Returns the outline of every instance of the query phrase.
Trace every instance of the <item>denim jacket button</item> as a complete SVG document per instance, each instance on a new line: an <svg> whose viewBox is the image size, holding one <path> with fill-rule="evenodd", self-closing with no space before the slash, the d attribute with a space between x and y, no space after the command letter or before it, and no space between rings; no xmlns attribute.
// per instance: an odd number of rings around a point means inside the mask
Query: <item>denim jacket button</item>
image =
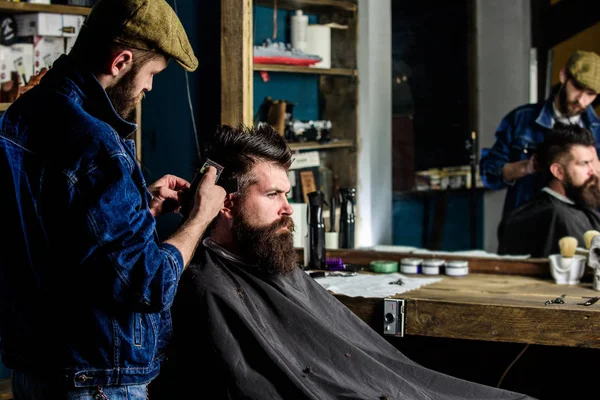
<svg viewBox="0 0 600 400"><path fill-rule="evenodd" d="M85 374L81 374L76 377L76 381L77 381L81 383L85 382L88 378Z"/></svg>

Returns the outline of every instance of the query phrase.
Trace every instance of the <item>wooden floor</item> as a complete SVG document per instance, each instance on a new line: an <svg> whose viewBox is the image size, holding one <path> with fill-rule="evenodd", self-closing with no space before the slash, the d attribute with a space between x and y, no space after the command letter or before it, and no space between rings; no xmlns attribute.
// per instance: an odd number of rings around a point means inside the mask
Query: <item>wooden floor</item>
<svg viewBox="0 0 600 400"><path fill-rule="evenodd" d="M10 388L10 379L0 379L0 400L12 400L13 398Z"/></svg>

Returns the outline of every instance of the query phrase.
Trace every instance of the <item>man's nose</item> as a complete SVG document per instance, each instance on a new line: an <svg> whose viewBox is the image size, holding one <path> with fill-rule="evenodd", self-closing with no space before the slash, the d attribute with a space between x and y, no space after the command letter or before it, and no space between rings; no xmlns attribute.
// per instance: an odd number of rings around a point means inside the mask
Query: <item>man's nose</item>
<svg viewBox="0 0 600 400"><path fill-rule="evenodd" d="M287 198L282 208L282 214L291 216L293 213L294 212L293 209L287 200Z"/></svg>

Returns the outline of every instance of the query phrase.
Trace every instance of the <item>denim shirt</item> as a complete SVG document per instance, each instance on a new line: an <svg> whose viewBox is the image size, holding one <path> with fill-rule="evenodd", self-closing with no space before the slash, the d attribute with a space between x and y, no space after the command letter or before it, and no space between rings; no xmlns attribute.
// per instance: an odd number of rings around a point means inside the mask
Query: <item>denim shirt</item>
<svg viewBox="0 0 600 400"><path fill-rule="evenodd" d="M508 182L503 179L502 170L505 164L528 159L534 154L538 146L544 139L546 133L550 131L554 124L553 111L553 95L544 102L524 105L515 109L503 118L495 135L495 142L491 148L482 148L480 164L480 173L484 187L492 189L500 189L508 187L504 204L503 215L532 199L547 183L549 179L549 173L536 173L528 175L517 180ZM592 132L600 155L600 120L590 105L581 116L583 126Z"/></svg>
<svg viewBox="0 0 600 400"><path fill-rule="evenodd" d="M6 239L0 241L0 345L4 362L8 367L52 376L69 387L147 383L158 374L164 348L171 335L170 309L183 268L182 254L172 245L158 243L155 233L155 220L147 207L151 197L136 159L133 141L126 139L138 127L118 116L99 82L92 74L79 70L67 56L62 56L37 86L23 95L9 107L0 120L0 179L3 183L1 228Z"/></svg>

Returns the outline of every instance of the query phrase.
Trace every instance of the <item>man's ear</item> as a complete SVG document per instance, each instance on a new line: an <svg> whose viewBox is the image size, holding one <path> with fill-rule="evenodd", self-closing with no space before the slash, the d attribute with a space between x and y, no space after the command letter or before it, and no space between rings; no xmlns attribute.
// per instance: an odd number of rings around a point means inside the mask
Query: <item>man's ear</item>
<svg viewBox="0 0 600 400"><path fill-rule="evenodd" d="M552 163L550 167L550 171L554 177L558 180L562 182L564 178L564 170L562 166L558 163Z"/></svg>
<svg viewBox="0 0 600 400"><path fill-rule="evenodd" d="M133 61L133 53L129 50L121 50L113 54L109 66L109 74L114 77L118 77L124 71L128 71Z"/></svg>
<svg viewBox="0 0 600 400"><path fill-rule="evenodd" d="M233 219L235 212L236 207L239 200L236 195L235 193L228 193L226 196L223 207L221 210L220 214L226 218L229 219Z"/></svg>
<svg viewBox="0 0 600 400"><path fill-rule="evenodd" d="M559 77L561 84L564 84L566 82L567 78L566 70L567 69L563 68L560 70Z"/></svg>

